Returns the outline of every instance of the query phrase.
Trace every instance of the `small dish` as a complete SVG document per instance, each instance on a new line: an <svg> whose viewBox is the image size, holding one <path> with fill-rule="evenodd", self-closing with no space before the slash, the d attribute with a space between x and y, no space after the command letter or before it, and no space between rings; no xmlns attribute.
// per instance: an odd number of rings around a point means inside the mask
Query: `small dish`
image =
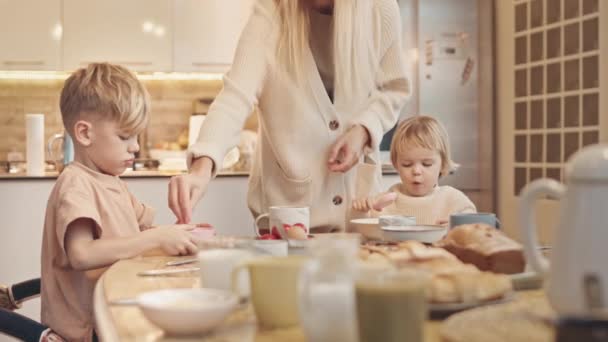
<svg viewBox="0 0 608 342"><path fill-rule="evenodd" d="M414 240L425 243L433 243L441 239L447 233L448 227L436 225L413 225L411 226L389 226L381 228L385 240L390 241L397 241Z"/></svg>
<svg viewBox="0 0 608 342"><path fill-rule="evenodd" d="M171 335L196 335L206 333L220 324L234 311L238 304L237 296L229 291L204 288L186 288L184 289L167 289L140 294L135 301L146 318L155 325Z"/></svg>
<svg viewBox="0 0 608 342"><path fill-rule="evenodd" d="M197 238L205 240L206 239L210 239L214 237L215 237L216 233L215 229L211 227L197 227L190 230L190 232L196 236L197 236Z"/></svg>
<svg viewBox="0 0 608 342"><path fill-rule="evenodd" d="M379 220L378 218L361 218L349 220L351 225L349 231L361 234L364 239L371 240L382 240L383 238L382 230L380 229Z"/></svg>

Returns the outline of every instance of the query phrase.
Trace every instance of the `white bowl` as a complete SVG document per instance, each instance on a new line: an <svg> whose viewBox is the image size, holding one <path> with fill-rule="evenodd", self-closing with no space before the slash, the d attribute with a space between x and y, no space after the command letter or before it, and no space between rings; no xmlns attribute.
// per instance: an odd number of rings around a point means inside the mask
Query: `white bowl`
<svg viewBox="0 0 608 342"><path fill-rule="evenodd" d="M392 241L397 241L414 240L426 243L433 243L441 239L447 232L448 228L444 226L434 225L415 225L411 226L389 226L381 228L385 240Z"/></svg>
<svg viewBox="0 0 608 342"><path fill-rule="evenodd" d="M378 222L380 227L391 226L409 226L416 225L416 219L414 216L394 215L382 215L378 217Z"/></svg>
<svg viewBox="0 0 608 342"><path fill-rule="evenodd" d="M358 219L351 219L350 224L349 231L351 232L360 233L364 239L371 240L383 240L383 234L379 224L379 218L360 218Z"/></svg>
<svg viewBox="0 0 608 342"><path fill-rule="evenodd" d="M236 295L229 291L203 288L185 288L183 289L168 289L143 293L137 297L136 301L146 318L151 322L171 335L195 335L207 332L222 323L229 314L236 308L238 301Z"/></svg>

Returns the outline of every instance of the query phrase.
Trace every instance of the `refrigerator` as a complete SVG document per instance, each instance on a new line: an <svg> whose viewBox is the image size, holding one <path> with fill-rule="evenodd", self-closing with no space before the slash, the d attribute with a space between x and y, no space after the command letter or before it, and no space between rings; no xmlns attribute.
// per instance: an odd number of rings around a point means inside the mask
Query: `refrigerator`
<svg viewBox="0 0 608 342"><path fill-rule="evenodd" d="M401 11L403 48L412 92L410 99L401 112L400 120L416 114L430 115L441 121L448 131L452 158L460 166L454 173L440 180L440 184L447 184L478 196L484 210L493 210L494 155L493 64L493 0L397 0ZM382 149L389 149L385 143ZM387 161L386 151L383 160Z"/></svg>

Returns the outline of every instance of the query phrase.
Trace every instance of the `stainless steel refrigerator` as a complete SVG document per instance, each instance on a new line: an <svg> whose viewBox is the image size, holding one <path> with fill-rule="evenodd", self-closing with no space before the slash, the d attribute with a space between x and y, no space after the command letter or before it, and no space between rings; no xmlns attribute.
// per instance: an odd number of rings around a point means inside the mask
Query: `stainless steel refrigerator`
<svg viewBox="0 0 608 342"><path fill-rule="evenodd" d="M493 83L493 0L398 0L402 21L402 37L412 91L412 96L402 111L400 119L419 114L430 115L440 120L448 129L453 160L461 166L455 173L442 179L440 183L454 186L470 194L476 201L480 210L493 210L494 163L493 158L494 135Z"/></svg>

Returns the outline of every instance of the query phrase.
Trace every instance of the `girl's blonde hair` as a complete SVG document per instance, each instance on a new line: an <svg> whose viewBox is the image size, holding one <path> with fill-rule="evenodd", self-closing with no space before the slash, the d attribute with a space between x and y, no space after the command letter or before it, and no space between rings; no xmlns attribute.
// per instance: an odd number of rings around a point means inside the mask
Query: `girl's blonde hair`
<svg viewBox="0 0 608 342"><path fill-rule="evenodd" d="M449 144L449 138L446 129L439 121L432 117L420 115L411 117L401 122L396 129L392 139L390 154L393 165L397 168L399 156L405 152L408 148L415 147L419 147L437 151L440 156L442 165L441 166L440 176L446 176L455 167L455 163L451 159Z"/></svg>
<svg viewBox="0 0 608 342"><path fill-rule="evenodd" d="M380 21L373 19L377 14L374 8L374 0L335 0L333 14L333 42L334 94L340 94L346 98L366 97L375 85L375 77L379 62L374 43L374 34L380 31L372 26ZM276 52L276 61L299 85L305 78L305 70L302 70L304 54L309 45L310 31L310 16L312 9L309 0L276 0L280 19L279 26L279 34Z"/></svg>
<svg viewBox="0 0 608 342"><path fill-rule="evenodd" d="M147 123L150 110L150 100L148 92L134 74L122 66L106 63L92 63L86 67L77 70L66 79L60 97L60 108L64 127L72 135L73 125L84 115L93 119L114 120L126 132L137 134L143 131Z"/></svg>

